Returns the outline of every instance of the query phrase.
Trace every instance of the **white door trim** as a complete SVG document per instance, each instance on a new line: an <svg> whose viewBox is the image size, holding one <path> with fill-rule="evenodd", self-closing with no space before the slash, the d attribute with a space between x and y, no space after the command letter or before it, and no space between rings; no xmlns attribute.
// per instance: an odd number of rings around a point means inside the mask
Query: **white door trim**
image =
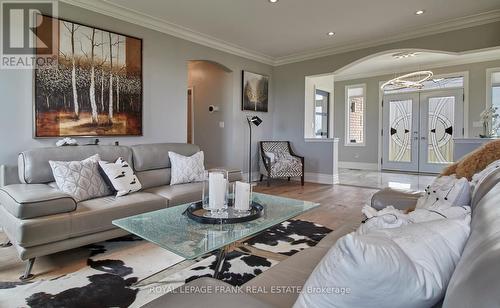
<svg viewBox="0 0 500 308"><path fill-rule="evenodd" d="M486 108L488 108L492 106L492 89L491 91L492 83L492 74L495 73L500 72L500 67L493 67L495 68L490 68L486 69Z"/></svg>
<svg viewBox="0 0 500 308"><path fill-rule="evenodd" d="M458 72L450 73L436 75L433 77L438 78L454 77L460 76L464 78L464 84L463 88L464 92L464 122L464 138L467 138L469 135L469 71L462 71ZM380 141L382 141L383 117L383 112L382 103L384 95L384 92L381 88L382 84L386 82L386 80L380 80L379 83L379 115L378 136ZM379 141L378 151L378 170L381 171L382 169L383 143ZM500 70L500 66L499 68L494 68Z"/></svg>
<svg viewBox="0 0 500 308"><path fill-rule="evenodd" d="M194 90L194 86L190 87L188 87L186 93L186 95L188 91L191 91L191 102L190 100L191 108L191 138L192 144L196 144L195 141L195 131L194 133L195 125L195 111Z"/></svg>

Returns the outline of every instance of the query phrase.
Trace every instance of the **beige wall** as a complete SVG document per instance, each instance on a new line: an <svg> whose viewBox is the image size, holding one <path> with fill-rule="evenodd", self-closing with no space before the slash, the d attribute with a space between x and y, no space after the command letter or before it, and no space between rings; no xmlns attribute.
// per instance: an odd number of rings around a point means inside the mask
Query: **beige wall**
<svg viewBox="0 0 500 308"><path fill-rule="evenodd" d="M306 172L331 174L333 167L333 143L321 142L313 143L304 141L304 106L305 76L331 73L355 61L379 52L405 48L410 48L436 50L455 52L467 51L500 46L500 22L488 24L399 42L342 53L306 61L279 66L274 69L274 94L275 100L274 137L278 139L290 140L298 153L306 157ZM375 104L371 103L367 106L367 121L378 123L378 109ZM367 131L367 147L376 148L378 141L375 135L377 131ZM365 156L360 155L359 160L365 162L376 162L377 154L370 153ZM342 118L343 123L344 113L339 110L335 110L335 118ZM345 153L341 160L347 160ZM480 81L476 79L470 83L479 82ZM479 103L477 109L482 109ZM336 123L335 127L340 124Z"/></svg>

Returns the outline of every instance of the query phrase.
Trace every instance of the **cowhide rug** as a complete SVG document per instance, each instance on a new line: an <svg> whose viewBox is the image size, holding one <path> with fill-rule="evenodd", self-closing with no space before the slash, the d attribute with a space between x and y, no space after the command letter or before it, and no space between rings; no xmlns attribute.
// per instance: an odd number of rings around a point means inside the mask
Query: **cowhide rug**
<svg viewBox="0 0 500 308"><path fill-rule="evenodd" d="M43 273L32 281L22 283L15 279L6 280L0 271L0 307L129 307L136 299L138 291L133 284L180 262L184 260L183 258L144 240L133 236L126 237L87 246L67 253L81 253L83 259L78 262L71 263L62 268L55 268L53 273ZM37 273L37 263L33 271Z"/></svg>
<svg viewBox="0 0 500 308"><path fill-rule="evenodd" d="M278 261L237 251L233 251L227 254L225 261L222 266L219 279L234 286L240 286L280 262ZM213 255L185 269L173 274L162 280L156 283L149 285L140 292L141 304L149 302L162 295L168 293L190 281L203 277L213 277L214 271L216 264L216 257Z"/></svg>
<svg viewBox="0 0 500 308"><path fill-rule="evenodd" d="M314 246L328 234L333 230L312 222L300 220L289 220L268 229L256 236L244 242L244 244L263 250L288 256L291 256L300 251Z"/></svg>
<svg viewBox="0 0 500 308"><path fill-rule="evenodd" d="M0 307L138 307L188 282L201 277L212 276L215 266L215 255L210 255L196 263L155 281L156 274L184 260L183 258L135 236L129 236L122 238L91 245L67 252L63 252L51 262L44 262L50 265L48 271L40 273L41 262L35 265L34 271L38 276L32 281L22 283L15 277L0 272ZM291 255L314 245L332 230L316 224L299 220L290 220L267 230L246 242L256 248L286 255ZM220 279L234 286L240 286L280 262L239 251L231 251L227 256L222 268ZM57 266L57 260L66 260L69 254L74 255L81 254L74 263ZM4 265L0 254L0 265ZM147 278L147 284L140 283ZM3 249L15 249L12 247Z"/></svg>

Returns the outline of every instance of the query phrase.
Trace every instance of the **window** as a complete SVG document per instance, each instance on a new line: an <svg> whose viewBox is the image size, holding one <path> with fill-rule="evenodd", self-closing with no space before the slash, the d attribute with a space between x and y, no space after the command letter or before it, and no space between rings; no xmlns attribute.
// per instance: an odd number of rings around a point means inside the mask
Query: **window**
<svg viewBox="0 0 500 308"><path fill-rule="evenodd" d="M487 107L492 106L497 108L497 113L500 113L500 68L493 68L487 70Z"/></svg>
<svg viewBox="0 0 500 308"><path fill-rule="evenodd" d="M328 92L316 89L315 100L315 106L314 129L314 133L316 137L321 138L329 138L329 107L330 93Z"/></svg>
<svg viewBox="0 0 500 308"><path fill-rule="evenodd" d="M490 92L491 90L491 105L498 108L500 112L500 68L499 71L491 73L491 80L490 84L491 86Z"/></svg>
<svg viewBox="0 0 500 308"><path fill-rule="evenodd" d="M365 146L365 132L366 88L366 84L361 85L356 85L346 86L345 94L346 96L346 127L345 146Z"/></svg>
<svg viewBox="0 0 500 308"><path fill-rule="evenodd" d="M333 140L333 114L334 110L333 106L334 92L334 78L332 74L325 74L327 75L305 76L305 90L304 113L304 139L308 142L329 142Z"/></svg>

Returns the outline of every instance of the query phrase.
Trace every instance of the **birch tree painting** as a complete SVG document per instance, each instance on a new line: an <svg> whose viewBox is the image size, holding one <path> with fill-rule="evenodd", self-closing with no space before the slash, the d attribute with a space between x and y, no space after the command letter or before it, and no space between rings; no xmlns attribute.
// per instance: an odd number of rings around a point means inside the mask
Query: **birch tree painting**
<svg viewBox="0 0 500 308"><path fill-rule="evenodd" d="M268 105L269 77L267 76L245 71L243 71L242 100L242 110L255 111L268 112Z"/></svg>
<svg viewBox="0 0 500 308"><path fill-rule="evenodd" d="M142 40L135 38L63 20L58 20L59 30L57 39L58 45L58 60L56 65L37 67L35 71L35 137L84 136L137 136L142 134ZM36 30L44 32L43 27ZM46 16L40 18L52 18Z"/></svg>

